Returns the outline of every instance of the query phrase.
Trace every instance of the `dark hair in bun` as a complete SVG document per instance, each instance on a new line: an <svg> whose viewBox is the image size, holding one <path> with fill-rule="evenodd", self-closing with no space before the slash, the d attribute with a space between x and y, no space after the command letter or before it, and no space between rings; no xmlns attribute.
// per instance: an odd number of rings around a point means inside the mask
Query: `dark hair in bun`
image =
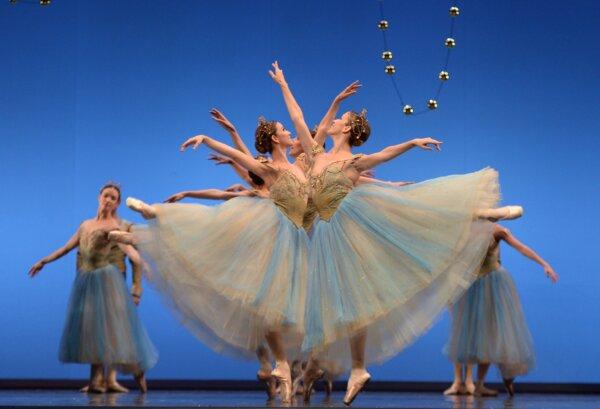
<svg viewBox="0 0 600 409"><path fill-rule="evenodd" d="M272 138L276 133L276 121L267 121L264 117L260 117L258 125L255 131L255 147L258 152L264 154L272 152L273 148Z"/></svg>
<svg viewBox="0 0 600 409"><path fill-rule="evenodd" d="M352 146L359 146L365 143L369 137L371 132L370 125L366 117L367 110L363 109L360 113L354 111L350 111L349 115L349 119L347 125L351 127L350 133L349 144Z"/></svg>
<svg viewBox="0 0 600 409"><path fill-rule="evenodd" d="M105 190L110 188L115 189L118 193L118 199L120 202L121 198L121 189L119 184L111 181L106 183L101 187L100 192L101 195L104 191Z"/></svg>

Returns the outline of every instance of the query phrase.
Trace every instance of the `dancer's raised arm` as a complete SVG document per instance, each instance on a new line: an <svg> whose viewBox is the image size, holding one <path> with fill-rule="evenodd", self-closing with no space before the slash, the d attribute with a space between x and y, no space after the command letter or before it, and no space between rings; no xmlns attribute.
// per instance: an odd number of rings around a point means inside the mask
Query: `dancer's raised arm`
<svg viewBox="0 0 600 409"><path fill-rule="evenodd" d="M79 245L80 233L81 226L77 231L67 242L67 243L49 255L43 258L32 266L27 274L32 278L37 275L44 265L54 261L60 258L68 253L73 249Z"/></svg>
<svg viewBox="0 0 600 409"><path fill-rule="evenodd" d="M425 150L441 150L441 142L429 137L424 138L418 138L396 145L389 146L376 153L362 156L353 162L358 171L363 171L369 169L393 159L413 148L418 147Z"/></svg>
<svg viewBox="0 0 600 409"><path fill-rule="evenodd" d="M358 80L348 86L339 94L335 97L331 105L319 124L315 135L314 140L317 145L322 146L325 141L327 135L327 131L335 118L340 106L341 102L358 91L358 90L362 85Z"/></svg>
<svg viewBox="0 0 600 409"><path fill-rule="evenodd" d="M251 192L247 189L243 190L239 190L231 191L216 189L203 189L205 190L187 191L180 192L171 196L164 201L166 203L174 203L179 201L187 197L200 199L221 200L228 200L236 197L245 196L250 196Z"/></svg>
<svg viewBox="0 0 600 409"><path fill-rule="evenodd" d="M253 156L251 152L247 147L240 136L235 127L228 118L217 109L213 108L210 112L212 119L218 123L229 133L236 148L242 152L250 156Z"/></svg>
<svg viewBox="0 0 600 409"><path fill-rule="evenodd" d="M558 281L558 274L553 269L548 262L541 257L533 250L518 240L507 228L497 225L494 231L495 238L496 237L503 240L512 247L523 255L529 258L542 266L546 274L554 284Z"/></svg>
<svg viewBox="0 0 600 409"><path fill-rule="evenodd" d="M280 68L277 61L272 64L273 70L268 72L271 77L281 88L285 103L292 121L296 130L298 138L306 155L311 160L313 153L313 147L318 146L313 139L309 129L305 122L302 110L295 99L285 79L283 72Z"/></svg>
<svg viewBox="0 0 600 409"><path fill-rule="evenodd" d="M230 158L221 155L211 154L209 159L215 161L217 165L227 164L231 166L237 175L249 185L255 188L255 184L252 179L249 175L247 169L241 166Z"/></svg>
<svg viewBox="0 0 600 409"><path fill-rule="evenodd" d="M274 169L246 154L221 142L217 141L210 137L205 135L197 135L186 140L180 147L180 151L183 151L189 147L195 150L202 144L206 145L211 149L221 154L229 157L240 165L264 179L268 178L273 175Z"/></svg>

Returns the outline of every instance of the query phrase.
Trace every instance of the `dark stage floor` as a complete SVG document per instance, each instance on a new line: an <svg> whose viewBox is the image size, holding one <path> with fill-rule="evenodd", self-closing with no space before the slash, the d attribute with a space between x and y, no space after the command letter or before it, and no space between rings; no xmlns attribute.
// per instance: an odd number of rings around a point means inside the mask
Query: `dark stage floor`
<svg viewBox="0 0 600 409"><path fill-rule="evenodd" d="M0 407L101 407L109 406L128 407L167 407L171 408L196 407L281 407L280 401L267 404L263 391L150 391L146 396L133 392L121 394L88 395L69 390L1 390L0 395ZM357 398L353 406L359 408L458 408L512 408L525 409L536 408L577 409L600 408L600 395L520 394L510 400L503 393L497 398L445 397L438 393L382 392L366 392ZM334 393L330 400L325 400L323 393L317 393L310 405L304 405L300 398L290 407L343 407L341 401L343 393Z"/></svg>

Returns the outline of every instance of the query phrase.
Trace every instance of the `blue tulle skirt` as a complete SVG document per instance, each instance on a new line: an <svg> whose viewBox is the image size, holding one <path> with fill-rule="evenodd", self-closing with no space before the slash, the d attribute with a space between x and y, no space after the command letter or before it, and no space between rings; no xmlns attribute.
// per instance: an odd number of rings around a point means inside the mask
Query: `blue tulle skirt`
<svg viewBox="0 0 600 409"><path fill-rule="evenodd" d="M157 361L158 355L139 318L135 306L127 289L121 272L113 265L108 265L88 272L78 271L72 288L65 325L60 345L59 358L61 362L70 363L102 364L112 366L124 373L133 373L150 369Z"/></svg>
<svg viewBox="0 0 600 409"><path fill-rule="evenodd" d="M196 204L171 204L155 205L157 216L145 227L136 227L133 232L139 239L138 247L151 267L150 281L162 294L183 324L203 342L217 352L236 357L254 358L257 349L264 343L266 334L273 329L283 334L287 349L291 356L296 356L302 341L306 292L308 237L303 229L298 229L270 199L240 197L216 206L207 206Z"/></svg>
<svg viewBox="0 0 600 409"><path fill-rule="evenodd" d="M311 235L309 288L307 297L306 328L302 351L315 354L326 368L349 368L351 361L349 341L356 336L366 336L366 363L380 362L394 355L430 327L442 310L464 292L476 278L476 272L486 253L492 228L492 223L474 220L477 209L495 207L499 197L496 171L485 169L471 174L445 177L398 188L376 183L360 185L347 194L329 221L317 220Z"/></svg>
<svg viewBox="0 0 600 409"><path fill-rule="evenodd" d="M501 268L489 273L478 279L451 309L452 323L450 338L445 348L445 352L451 361L466 364L489 363L498 365L503 378L513 378L527 373L534 366L535 360L533 341L528 329L516 288L510 275L505 269Z"/></svg>

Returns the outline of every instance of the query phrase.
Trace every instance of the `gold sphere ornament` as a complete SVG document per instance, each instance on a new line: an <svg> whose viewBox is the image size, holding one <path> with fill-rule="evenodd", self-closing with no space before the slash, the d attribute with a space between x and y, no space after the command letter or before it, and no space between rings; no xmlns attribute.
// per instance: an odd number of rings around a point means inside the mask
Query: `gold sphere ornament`
<svg viewBox="0 0 600 409"><path fill-rule="evenodd" d="M450 76L448 72L446 71L441 71L439 74L439 79L443 81L446 81L450 79Z"/></svg>
<svg viewBox="0 0 600 409"><path fill-rule="evenodd" d="M385 72L389 75L395 74L396 71L394 65L387 65L385 68Z"/></svg>
<svg viewBox="0 0 600 409"><path fill-rule="evenodd" d="M427 107L431 110L437 109L438 105L437 101L433 99L429 99L427 103Z"/></svg>
<svg viewBox="0 0 600 409"><path fill-rule="evenodd" d="M404 114L407 115L412 115L414 111L412 106L410 105L405 105L403 109Z"/></svg>
<svg viewBox="0 0 600 409"><path fill-rule="evenodd" d="M455 47L456 43L454 39L452 38L447 38L445 41L445 45L447 48L451 48Z"/></svg>
<svg viewBox="0 0 600 409"><path fill-rule="evenodd" d="M388 29L389 25L388 21L384 20L381 20L378 24L378 28L382 30Z"/></svg>
<svg viewBox="0 0 600 409"><path fill-rule="evenodd" d="M386 61L391 61L393 56L391 51L384 51L382 54L382 59Z"/></svg>
<svg viewBox="0 0 600 409"><path fill-rule="evenodd" d="M41 6L45 6L50 5L51 1L52 0L40 0L40 4Z"/></svg>
<svg viewBox="0 0 600 409"><path fill-rule="evenodd" d="M450 8L449 11L450 16L455 17L457 17L460 13L460 11L458 7L454 6Z"/></svg>

